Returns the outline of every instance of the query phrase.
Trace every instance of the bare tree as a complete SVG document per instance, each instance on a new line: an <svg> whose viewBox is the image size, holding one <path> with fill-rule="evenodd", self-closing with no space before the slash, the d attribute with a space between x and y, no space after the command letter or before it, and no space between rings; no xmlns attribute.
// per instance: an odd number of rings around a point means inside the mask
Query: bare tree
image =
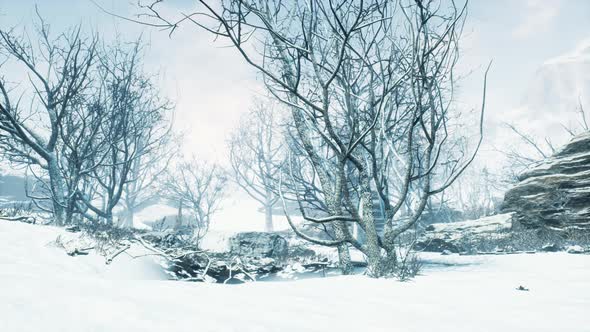
<svg viewBox="0 0 590 332"><path fill-rule="evenodd" d="M538 161L548 158L556 152L557 148L554 142L555 136L548 135L543 137L538 137L519 128L517 124L509 123L505 123L505 125L515 137L517 144L513 147L506 149L499 149L507 158L509 166L507 173L508 181L513 182L517 179L519 174ZM579 98L578 106L576 110L578 120L576 124L571 124L560 123L563 130L560 134L564 134L569 137L573 137L583 132L590 131L588 116L583 106L582 100Z"/></svg>
<svg viewBox="0 0 590 332"><path fill-rule="evenodd" d="M147 190L151 179L145 178L150 167L163 156L159 155L170 134L170 127L166 116L170 108L169 102L161 97L152 80L143 73L141 66L141 42L137 41L128 48L119 43L109 47L105 47L100 56L99 75L100 84L95 95L96 101L91 105L96 105L96 110L90 109L103 114L96 130L94 153L89 157L94 165L85 180L92 189L88 192L78 191L77 199L81 202L84 208L79 211L87 218L95 221L101 219L113 225L113 211L119 204L126 190L132 195L127 197L127 207L135 208L140 201L139 190ZM164 170L160 164L159 172Z"/></svg>
<svg viewBox="0 0 590 332"><path fill-rule="evenodd" d="M492 215L498 212L502 198L502 194L505 190L505 184L499 176L490 171L486 167L480 168L473 167L469 172L455 183L450 191L451 198L456 204L461 213L460 219L469 219L473 220Z"/></svg>
<svg viewBox="0 0 590 332"><path fill-rule="evenodd" d="M16 30L0 31L0 54L6 58L1 62L20 65L27 80L11 88L5 76L0 79L0 154L15 165L27 167L27 174L33 175L32 187L27 185L28 193L39 208L52 212L58 225L69 223L78 215L93 220L103 219L112 225L113 211L123 197L129 211L146 201L155 177L164 169L164 147L170 132L170 122L167 116L170 106L167 100L161 98L150 77L146 75L141 67L141 42L126 44L118 42L113 45L100 47L97 36L86 40L79 25L54 38L50 33L50 29L37 12L36 42L31 41L26 33L17 36Z"/></svg>
<svg viewBox="0 0 590 332"><path fill-rule="evenodd" d="M21 77L29 77L21 83L24 87L20 94L15 96L16 90L10 88L6 77L0 78L0 154L12 162L21 165L36 165L45 175L39 177L47 189L48 196L40 199L50 201L56 224L62 225L66 220L65 211L67 198L66 185L60 171L59 160L60 156L59 143L63 122L82 99L91 84L91 72L97 56L97 38L86 39L82 37L80 25L56 37L51 35L49 27L37 12L38 18L35 33L36 42L31 41L25 33L18 37L16 30L0 30L0 54L6 55L8 61L20 64L25 72ZM27 100L28 108L23 105L22 99Z"/></svg>
<svg viewBox="0 0 590 332"><path fill-rule="evenodd" d="M276 105L257 99L253 108L241 118L239 126L232 135L229 142L230 154L230 161L235 182L253 198L261 204L265 213L265 227L268 232L273 232L273 209L279 198L275 189L278 178L283 151L282 134L279 129L278 113Z"/></svg>
<svg viewBox="0 0 590 332"><path fill-rule="evenodd" d="M80 209L83 213L88 210L82 205L78 196L92 197L95 187L89 179L106 157L108 150L106 143L102 138L101 131L102 126L108 114L97 99L82 102L75 106L70 113L60 124L60 139L59 144L60 148L59 169L66 188L65 206L65 224L73 223L75 218L80 216ZM37 180L42 183L41 176L36 176ZM32 192L37 192L33 188Z"/></svg>
<svg viewBox="0 0 590 332"><path fill-rule="evenodd" d="M171 137L163 136L151 149L151 151L144 151L144 147L140 145L139 157L135 158L131 167L129 177L129 182L125 185L121 199L123 220L121 226L126 227L132 227L134 224L134 219L135 213L151 205L158 203L161 199L161 177L164 176L167 169L170 165L171 159L178 154L177 148L173 145Z"/></svg>
<svg viewBox="0 0 590 332"><path fill-rule="evenodd" d="M226 189L227 178L222 169L215 165L211 165L203 164L193 157L192 159L180 162L176 164L172 171L168 172L166 181L164 185L164 195L173 203L178 204L179 210L179 218L177 228L188 230L190 237L198 243L201 238L207 234L213 214L218 211ZM182 211L183 207L187 208L189 212L189 219L186 225L182 225Z"/></svg>

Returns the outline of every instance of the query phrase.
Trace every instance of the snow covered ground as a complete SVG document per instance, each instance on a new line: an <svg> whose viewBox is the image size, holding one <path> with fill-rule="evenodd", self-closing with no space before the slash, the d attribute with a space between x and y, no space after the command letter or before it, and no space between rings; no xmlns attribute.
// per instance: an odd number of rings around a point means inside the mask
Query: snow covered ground
<svg viewBox="0 0 590 332"><path fill-rule="evenodd" d="M107 266L101 257L91 255L74 257L67 256L62 249L49 245L63 231L55 228L0 221L0 331L12 332L25 331L45 332L60 331L84 332L99 331L192 331L440 331L561 331L590 331L590 256L559 253L490 256L426 255L427 265L422 275L412 281L403 283L393 280L375 280L360 276L340 276L284 282L262 282L239 285L221 285L168 281L150 259L135 260L122 256ZM521 285L531 291L515 290Z"/></svg>

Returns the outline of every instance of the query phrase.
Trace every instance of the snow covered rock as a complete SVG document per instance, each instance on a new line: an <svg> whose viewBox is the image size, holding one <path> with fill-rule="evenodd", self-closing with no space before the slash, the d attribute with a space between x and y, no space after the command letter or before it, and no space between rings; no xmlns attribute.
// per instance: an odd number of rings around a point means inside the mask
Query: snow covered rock
<svg viewBox="0 0 590 332"><path fill-rule="evenodd" d="M300 244L296 244L298 245L293 245L289 246L289 251L288 255L290 259L296 260L300 260L313 259L317 257L318 253L304 245Z"/></svg>
<svg viewBox="0 0 590 332"><path fill-rule="evenodd" d="M563 247L557 244L553 243L554 244L550 244L544 245L541 249L541 251L548 252L556 252L563 251L564 249Z"/></svg>
<svg viewBox="0 0 590 332"><path fill-rule="evenodd" d="M278 234L262 232L245 232L243 233L238 233L230 239L230 252L235 255L252 257L282 259L286 257L288 253L288 245L287 240Z"/></svg>
<svg viewBox="0 0 590 332"><path fill-rule="evenodd" d="M174 279L190 281L202 281L214 283L240 283L257 280L278 272L285 268L282 264L271 258L259 258L234 256L230 253L200 252L194 252L178 258L174 261L169 263L168 272Z"/></svg>
<svg viewBox="0 0 590 332"><path fill-rule="evenodd" d="M567 253L576 254L580 254L585 252L584 248L579 245L572 245L574 246L570 246L566 249Z"/></svg>
<svg viewBox="0 0 590 332"><path fill-rule="evenodd" d="M229 239L230 247L228 251L218 252L199 250L180 256L168 263L167 270L174 279L220 283L239 283L258 280L283 273L282 277L296 273L323 271L327 268L332 266L330 261L314 250L297 243L290 247L285 238L275 233L251 232L237 233Z"/></svg>
<svg viewBox="0 0 590 332"><path fill-rule="evenodd" d="M574 138L553 156L537 164L519 177L519 183L505 194L504 203L502 208L503 212L515 212L515 220L527 228L577 229L590 230L590 132L586 132Z"/></svg>
<svg viewBox="0 0 590 332"><path fill-rule="evenodd" d="M474 247L473 243L485 241L490 241L497 240L509 236L511 230L512 224L511 220L512 214L508 213L483 218L475 220L469 220L460 222L431 224L419 238L415 245L416 250L431 252L450 252L455 253L469 251Z"/></svg>

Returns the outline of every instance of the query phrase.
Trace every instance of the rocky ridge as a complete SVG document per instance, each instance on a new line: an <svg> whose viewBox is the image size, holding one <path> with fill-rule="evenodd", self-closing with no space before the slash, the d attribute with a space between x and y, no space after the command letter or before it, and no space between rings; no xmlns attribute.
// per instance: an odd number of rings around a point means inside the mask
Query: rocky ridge
<svg viewBox="0 0 590 332"><path fill-rule="evenodd" d="M590 132L586 132L575 137L551 157L535 165L519 177L519 182L505 194L504 203L502 208L503 212L515 212L514 220L527 228L573 229L590 231Z"/></svg>

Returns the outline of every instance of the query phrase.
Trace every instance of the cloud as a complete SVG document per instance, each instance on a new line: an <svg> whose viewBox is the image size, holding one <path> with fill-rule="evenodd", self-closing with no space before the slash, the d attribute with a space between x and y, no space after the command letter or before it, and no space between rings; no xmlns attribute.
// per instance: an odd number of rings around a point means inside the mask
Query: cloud
<svg viewBox="0 0 590 332"><path fill-rule="evenodd" d="M550 59L544 62L545 65L565 63L580 62L590 62L590 36L577 42L575 48L571 51L560 55Z"/></svg>
<svg viewBox="0 0 590 332"><path fill-rule="evenodd" d="M513 37L517 39L523 39L547 30L551 24L558 15L561 9L561 0L528 0L524 3L524 7L522 10L525 14L519 16L522 20L512 32Z"/></svg>

